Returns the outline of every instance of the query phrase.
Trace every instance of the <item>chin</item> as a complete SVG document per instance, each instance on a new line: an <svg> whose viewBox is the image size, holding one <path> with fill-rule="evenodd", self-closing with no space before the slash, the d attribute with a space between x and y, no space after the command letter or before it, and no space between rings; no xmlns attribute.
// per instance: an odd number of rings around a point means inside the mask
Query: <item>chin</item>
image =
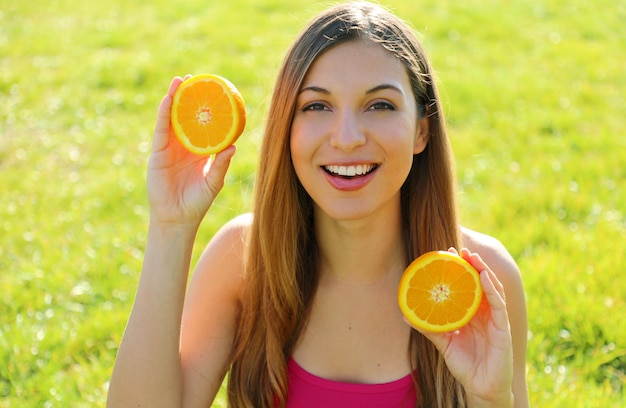
<svg viewBox="0 0 626 408"><path fill-rule="evenodd" d="M364 220L372 217L376 212L369 208L365 208L362 206L349 205L339 206L320 206L316 204L315 216L319 219L320 217L339 222L346 222Z"/></svg>

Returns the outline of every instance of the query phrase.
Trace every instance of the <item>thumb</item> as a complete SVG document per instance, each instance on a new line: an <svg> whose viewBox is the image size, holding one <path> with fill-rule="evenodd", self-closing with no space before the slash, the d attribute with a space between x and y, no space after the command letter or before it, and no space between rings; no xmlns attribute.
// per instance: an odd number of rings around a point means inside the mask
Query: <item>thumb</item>
<svg viewBox="0 0 626 408"><path fill-rule="evenodd" d="M427 339L432 342L442 355L447 348L450 343L451 337L451 332L434 332L422 329L411 325L409 321L404 317L405 322L421 334Z"/></svg>
<svg viewBox="0 0 626 408"><path fill-rule="evenodd" d="M236 147L233 144L221 152L217 153L212 159L207 162L207 167L205 167L205 179L209 190L213 197L215 197L223 187L225 176L230 164L232 158L236 151Z"/></svg>

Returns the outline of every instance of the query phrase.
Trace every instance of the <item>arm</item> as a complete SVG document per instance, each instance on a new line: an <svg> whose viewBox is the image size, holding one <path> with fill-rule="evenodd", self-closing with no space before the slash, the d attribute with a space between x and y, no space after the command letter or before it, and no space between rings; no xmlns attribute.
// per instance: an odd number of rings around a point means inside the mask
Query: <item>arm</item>
<svg viewBox="0 0 626 408"><path fill-rule="evenodd" d="M205 250L200 258L190 284L183 312L181 344L181 361L185 388L184 407L208 407L213 400L221 385L229 363L240 310L240 300L244 274L243 261L243 254L245 250L246 235L251 218L248 214L232 220L219 231Z"/></svg>
<svg viewBox="0 0 626 408"><path fill-rule="evenodd" d="M150 159L148 165L147 184L150 209L150 219L145 256L135 300L119 350L109 387L107 406L179 407L183 405L184 379L179 352L182 315L192 249L198 226L223 184L225 174L234 151L232 147L217 155L206 172L207 159L190 154L182 147L173 134L170 124L170 110L173 93L183 80L175 77L159 107Z"/></svg>
<svg viewBox="0 0 626 408"><path fill-rule="evenodd" d="M107 407L140 406L160 407L182 407L182 379L179 356L179 338L181 315L191 249L195 234L193 231L177 231L156 225L150 225L143 267L134 304L119 349L110 383L107 403Z"/></svg>

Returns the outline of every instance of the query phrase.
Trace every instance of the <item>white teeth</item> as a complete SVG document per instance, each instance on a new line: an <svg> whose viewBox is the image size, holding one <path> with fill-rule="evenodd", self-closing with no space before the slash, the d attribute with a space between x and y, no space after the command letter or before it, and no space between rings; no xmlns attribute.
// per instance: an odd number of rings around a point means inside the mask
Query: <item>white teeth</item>
<svg viewBox="0 0 626 408"><path fill-rule="evenodd" d="M374 169L375 165L371 164L365 165L352 165L348 166L332 165L325 166L325 168L328 172L342 176L346 176L348 177L364 175L368 173Z"/></svg>

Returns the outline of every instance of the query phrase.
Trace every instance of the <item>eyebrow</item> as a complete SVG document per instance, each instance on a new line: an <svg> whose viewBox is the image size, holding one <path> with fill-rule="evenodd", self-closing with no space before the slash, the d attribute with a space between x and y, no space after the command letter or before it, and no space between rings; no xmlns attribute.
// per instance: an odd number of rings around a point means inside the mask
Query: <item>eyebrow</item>
<svg viewBox="0 0 626 408"><path fill-rule="evenodd" d="M372 88L366 91L365 94L371 94L379 91L388 89L393 90L401 94L403 94L402 90L396 86L391 84L383 83ZM308 91L325 94L330 94L330 91L324 88L316 86L308 86L301 89L298 93L302 93Z"/></svg>
<svg viewBox="0 0 626 408"><path fill-rule="evenodd" d="M372 88L367 91L366 90L366 94L370 94L383 90L393 90L403 95L403 91L395 85L383 83Z"/></svg>
<svg viewBox="0 0 626 408"><path fill-rule="evenodd" d="M299 93L303 93L307 91L310 91L318 93L327 94L331 94L329 93L331 92L324 88L316 86L309 86L302 88L299 92Z"/></svg>

